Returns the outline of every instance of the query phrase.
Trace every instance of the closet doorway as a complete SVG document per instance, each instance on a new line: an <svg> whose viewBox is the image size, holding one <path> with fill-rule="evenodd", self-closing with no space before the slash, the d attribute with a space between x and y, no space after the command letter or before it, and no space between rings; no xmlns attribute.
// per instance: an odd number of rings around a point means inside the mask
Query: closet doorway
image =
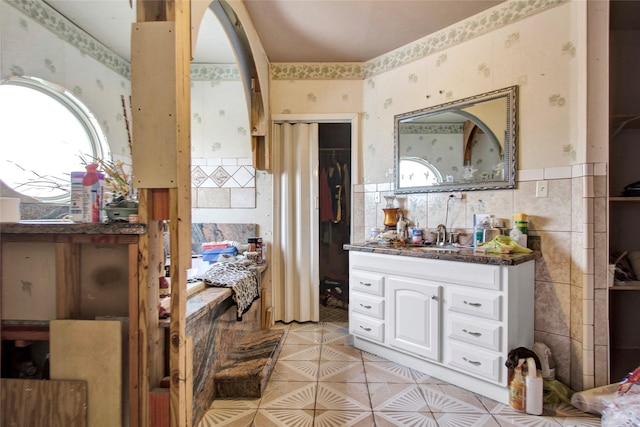
<svg viewBox="0 0 640 427"><path fill-rule="evenodd" d="M339 315L340 321L347 321L348 285L344 279L348 274L348 252L342 249L343 245L338 240L348 243L353 229L351 187L360 183L360 154L358 147L359 115L355 113L339 113L335 114L293 115L274 115L273 144L273 199L274 203L273 220L273 240L271 256L271 267L273 320L286 322L328 321L329 314ZM319 187L321 163L325 165L333 159L340 162L343 176L346 164L348 181L341 184L349 190L341 195L341 221L334 223L321 225ZM336 278L343 281L332 286L332 300L324 294L324 302L320 301L321 294L332 284L327 280L321 285L324 278ZM332 315L331 321L339 321ZM320 309L324 312L321 320ZM347 219L342 218L343 211Z"/></svg>
<svg viewBox="0 0 640 427"><path fill-rule="evenodd" d="M349 280L348 251L343 250L343 245L350 242L351 218L351 123L320 123L318 129L318 173L319 209L318 240L320 309L320 322L348 322Z"/></svg>

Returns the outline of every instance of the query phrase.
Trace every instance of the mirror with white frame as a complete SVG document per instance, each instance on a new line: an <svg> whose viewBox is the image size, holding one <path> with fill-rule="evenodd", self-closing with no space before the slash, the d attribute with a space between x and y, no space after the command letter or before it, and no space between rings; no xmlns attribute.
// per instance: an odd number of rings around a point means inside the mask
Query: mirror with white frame
<svg viewBox="0 0 640 427"><path fill-rule="evenodd" d="M394 156L395 194L502 189L515 188L517 136L517 85L507 88L395 116L394 134L395 138Z"/></svg>

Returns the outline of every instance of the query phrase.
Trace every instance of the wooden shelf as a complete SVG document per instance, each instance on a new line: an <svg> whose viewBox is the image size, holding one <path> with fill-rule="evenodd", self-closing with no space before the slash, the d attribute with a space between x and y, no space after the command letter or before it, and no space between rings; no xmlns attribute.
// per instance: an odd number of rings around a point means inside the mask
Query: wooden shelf
<svg viewBox="0 0 640 427"><path fill-rule="evenodd" d="M640 291L640 285L616 285L609 288L609 289L613 291Z"/></svg>
<svg viewBox="0 0 640 427"><path fill-rule="evenodd" d="M49 325L8 325L3 322L0 335L2 340L27 341L49 341Z"/></svg>
<svg viewBox="0 0 640 427"><path fill-rule="evenodd" d="M612 202L640 202L640 197L609 197L609 201Z"/></svg>

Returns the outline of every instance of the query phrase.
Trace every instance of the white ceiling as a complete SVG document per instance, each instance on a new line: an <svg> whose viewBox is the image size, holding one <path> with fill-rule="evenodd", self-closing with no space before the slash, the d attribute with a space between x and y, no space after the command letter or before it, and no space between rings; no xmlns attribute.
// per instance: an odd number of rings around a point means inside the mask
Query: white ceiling
<svg viewBox="0 0 640 427"><path fill-rule="evenodd" d="M499 3L505 0L245 0L245 4L270 61L275 62L360 62L368 60L432 33ZM125 59L129 60L131 25L135 20L135 0L131 8L129 0L43 0L49 5ZM193 62L208 63L235 63L235 58L222 29L213 13L208 10L203 21L197 43Z"/></svg>

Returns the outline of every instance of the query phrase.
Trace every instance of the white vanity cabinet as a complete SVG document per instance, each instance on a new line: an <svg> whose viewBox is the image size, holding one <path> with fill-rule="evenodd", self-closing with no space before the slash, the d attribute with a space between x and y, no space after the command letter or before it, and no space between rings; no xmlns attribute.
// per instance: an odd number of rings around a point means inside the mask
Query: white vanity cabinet
<svg viewBox="0 0 640 427"><path fill-rule="evenodd" d="M533 257L516 265L507 258L486 256L481 263L423 257L394 255L350 250L350 289L349 324L355 347L407 366L501 402L508 403L506 358L511 349L522 346L531 348L534 341L534 262Z"/></svg>

